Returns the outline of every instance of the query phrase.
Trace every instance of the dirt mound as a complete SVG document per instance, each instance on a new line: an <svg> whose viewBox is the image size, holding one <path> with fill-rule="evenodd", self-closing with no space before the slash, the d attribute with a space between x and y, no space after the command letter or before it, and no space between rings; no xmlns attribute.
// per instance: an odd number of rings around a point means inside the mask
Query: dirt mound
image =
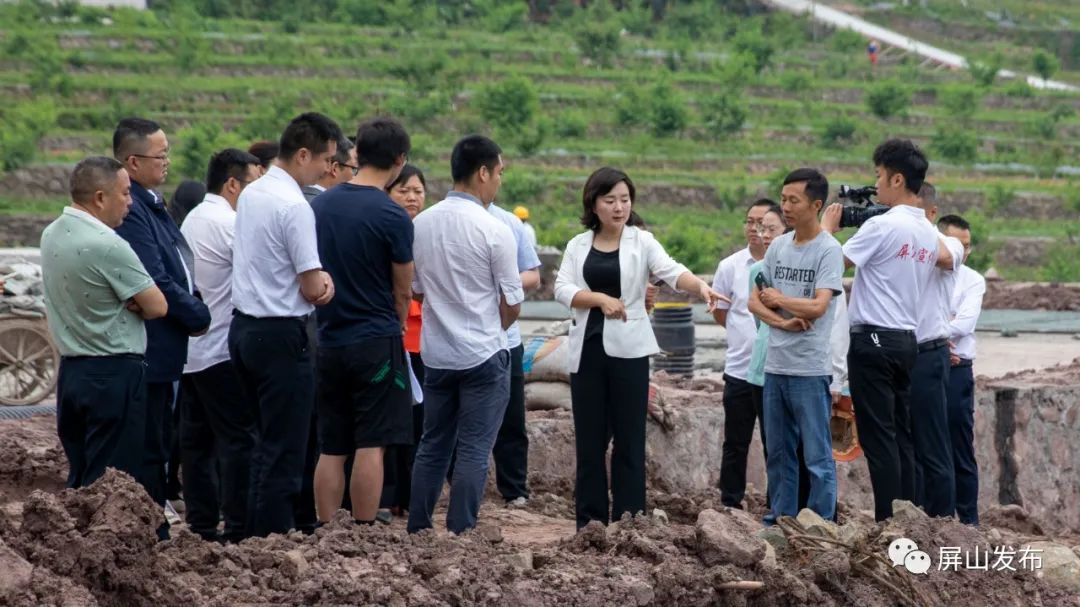
<svg viewBox="0 0 1080 607"><path fill-rule="evenodd" d="M58 491L64 487L67 474L67 461L56 435L56 418L52 416L38 416L27 419L0 421L0 504L22 499L35 489Z"/></svg>
<svg viewBox="0 0 1080 607"><path fill-rule="evenodd" d="M1014 283L999 281L988 281L983 303L983 309L1003 309L1065 311L1080 311L1080 286L1054 283Z"/></svg>

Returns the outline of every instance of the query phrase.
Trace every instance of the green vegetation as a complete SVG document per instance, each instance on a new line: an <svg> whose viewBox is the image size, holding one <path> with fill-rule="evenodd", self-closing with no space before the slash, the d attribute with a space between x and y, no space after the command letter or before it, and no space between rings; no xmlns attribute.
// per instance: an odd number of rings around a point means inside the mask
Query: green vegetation
<svg viewBox="0 0 1080 607"><path fill-rule="evenodd" d="M1033 89L1021 81L995 78L996 66L1032 70L1035 53L1010 47L984 52L967 73L923 69L914 58L888 56L872 71L865 55L865 39L848 31L829 32L788 14L764 14L745 0L636 3L593 0L586 10L569 1L335 0L291 4L282 0L171 0L155 3L154 11L106 10L37 0L0 5L0 157L3 171L50 162L72 162L90 153L106 153L110 131L118 118L139 113L164 124L174 148L170 190L182 177L202 178L210 151L277 136L285 122L304 109L326 112L351 131L362 117L387 113L402 120L414 136L412 160L425 170L437 194L447 185L449 147L464 132L490 133L504 146L509 164L501 201L529 205L542 243L560 246L578 230L580 186L591 170L607 164L628 170L639 186L639 211L669 249L695 270L707 272L739 242L742 207L757 196L772 195L785 172L803 165L826 166L832 184L864 185L873 179L870 155L877 143L890 136L910 137L929 151L934 179L946 201L955 194L984 208L985 243L1021 233L1064 235L1077 224L1065 201L1076 189L1057 168L1080 157L1078 97ZM1028 193L1055 196L1064 202L1052 219L1027 220L1017 207ZM0 192L0 213L55 212L61 201L17 199ZM1072 64L1061 56L1056 78L1072 78ZM998 191L1014 193L1014 203L994 207Z"/></svg>

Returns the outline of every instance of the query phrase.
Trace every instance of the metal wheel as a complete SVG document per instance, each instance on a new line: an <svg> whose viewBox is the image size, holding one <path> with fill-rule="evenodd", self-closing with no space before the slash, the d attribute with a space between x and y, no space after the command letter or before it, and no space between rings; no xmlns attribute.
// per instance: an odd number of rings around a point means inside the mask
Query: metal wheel
<svg viewBox="0 0 1080 607"><path fill-rule="evenodd" d="M53 391L57 383L60 355L46 328L40 321L17 319L0 319L0 405L30 405L41 401Z"/></svg>

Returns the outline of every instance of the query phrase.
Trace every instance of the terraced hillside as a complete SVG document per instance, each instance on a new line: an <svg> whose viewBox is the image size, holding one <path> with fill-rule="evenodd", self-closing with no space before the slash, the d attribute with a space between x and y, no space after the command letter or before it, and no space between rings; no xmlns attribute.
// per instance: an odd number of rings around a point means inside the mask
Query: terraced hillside
<svg viewBox="0 0 1080 607"><path fill-rule="evenodd" d="M907 136L928 148L945 209L974 216L982 242L979 265L994 262L1008 277L1080 280L1079 248L1072 243L1080 197L1073 178L1080 170L1080 96L1037 91L1013 81L978 82L977 73L938 71L896 53L871 70L862 39L848 32L829 32L789 15L767 13L753 3L678 2L658 23L643 9L616 11L598 0L586 11L564 3L541 24L528 20L524 3L490 3L504 7L447 25L443 14L424 9L377 27L349 24L343 19L315 23L287 16L279 22L208 18L184 5L156 12L104 11L29 3L0 5L0 165L0 212L19 215L55 213L64 200L63 164L107 150L112 127L121 116L140 113L164 124L174 147L170 184L201 175L211 150L276 136L289 117L306 108L326 112L348 127L375 113L389 113L402 119L414 135L413 160L430 175L437 195L447 186L449 147L465 131L488 132L504 144L510 165L502 202L530 205L542 243L560 246L575 231L581 184L592 169L607 163L626 169L638 182L640 212L671 250L697 270L707 271L739 241L741 205L759 194L775 194L784 172L803 164L823 168L833 183L863 184L872 179L871 150L887 136ZM1034 49L1004 40L1013 58Z"/></svg>

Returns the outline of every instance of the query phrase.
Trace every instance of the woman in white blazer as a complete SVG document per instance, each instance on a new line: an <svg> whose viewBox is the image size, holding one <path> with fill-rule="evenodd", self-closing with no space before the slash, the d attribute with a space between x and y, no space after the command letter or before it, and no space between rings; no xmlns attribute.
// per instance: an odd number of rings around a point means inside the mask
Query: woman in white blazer
<svg viewBox="0 0 1080 607"><path fill-rule="evenodd" d="M636 226L642 223L632 209L635 192L631 179L623 172L606 166L593 173L584 186L582 224L589 229L568 242L555 285L555 299L572 309L572 323L569 335L569 358L576 450L575 508L578 529L595 519L607 524L627 513L634 514L645 510L645 430L649 375L649 357L660 352L645 306L645 294L650 274L655 275L677 290L697 294L713 308L718 301L728 301L667 254L652 235ZM605 461L608 443L614 440L611 462L613 507L609 517L608 482Z"/></svg>

